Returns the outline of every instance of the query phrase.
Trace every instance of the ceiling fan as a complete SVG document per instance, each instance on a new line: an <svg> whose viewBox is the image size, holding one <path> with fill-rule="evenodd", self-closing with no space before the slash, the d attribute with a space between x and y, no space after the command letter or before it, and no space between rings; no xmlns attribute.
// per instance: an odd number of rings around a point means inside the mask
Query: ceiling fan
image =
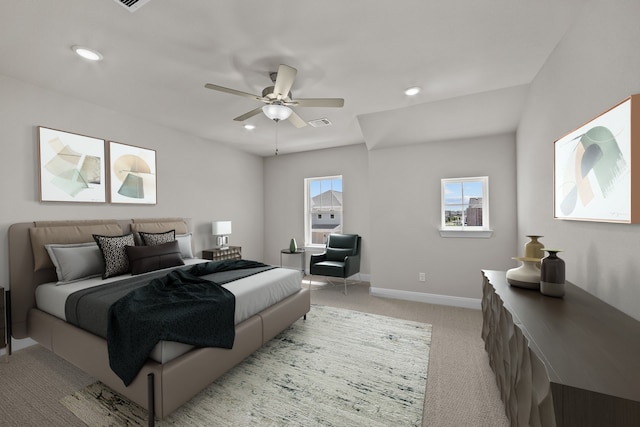
<svg viewBox="0 0 640 427"><path fill-rule="evenodd" d="M262 91L262 95L256 95L245 92L208 83L204 85L206 88L253 99L264 103L265 105L234 118L235 121L243 121L252 117L262 112L269 118L277 122L281 120L288 119L295 127L300 128L308 125L304 120L289 107L343 107L344 103L344 99L340 98L303 98L293 99L290 90L297 74L297 70L287 65L281 64L276 72L269 73L274 86L267 87Z"/></svg>

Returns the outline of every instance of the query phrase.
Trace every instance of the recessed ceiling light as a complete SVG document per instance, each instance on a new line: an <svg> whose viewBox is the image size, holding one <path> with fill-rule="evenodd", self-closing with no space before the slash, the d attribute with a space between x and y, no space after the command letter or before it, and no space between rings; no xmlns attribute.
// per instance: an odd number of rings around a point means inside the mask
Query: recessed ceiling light
<svg viewBox="0 0 640 427"><path fill-rule="evenodd" d="M251 130L255 129L255 125L249 124L245 124L244 127L247 130Z"/></svg>
<svg viewBox="0 0 640 427"><path fill-rule="evenodd" d="M75 53L84 58L93 61L99 61L103 59L103 57L101 53L92 49L75 45L77 46L72 46L72 49Z"/></svg>
<svg viewBox="0 0 640 427"><path fill-rule="evenodd" d="M421 88L416 86L408 88L403 92L408 96L413 96L418 94L421 90Z"/></svg>

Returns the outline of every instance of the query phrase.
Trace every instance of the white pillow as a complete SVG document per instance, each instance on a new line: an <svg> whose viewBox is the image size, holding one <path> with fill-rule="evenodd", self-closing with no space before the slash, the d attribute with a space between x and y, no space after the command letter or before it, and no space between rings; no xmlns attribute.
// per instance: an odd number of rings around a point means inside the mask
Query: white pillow
<svg viewBox="0 0 640 427"><path fill-rule="evenodd" d="M177 235L176 234L175 238L178 242L181 254L183 259L190 258L194 258L192 251L192 233L187 233L189 234Z"/></svg>
<svg viewBox="0 0 640 427"><path fill-rule="evenodd" d="M78 244L50 244L44 245L56 270L58 281L58 285L69 283L91 277L100 276L104 269L104 263L102 255L96 243L82 243Z"/></svg>

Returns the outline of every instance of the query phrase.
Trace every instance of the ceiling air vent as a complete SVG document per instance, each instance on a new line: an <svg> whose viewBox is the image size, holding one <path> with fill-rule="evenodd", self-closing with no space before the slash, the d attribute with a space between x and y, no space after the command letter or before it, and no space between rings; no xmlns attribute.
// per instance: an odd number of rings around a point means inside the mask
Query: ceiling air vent
<svg viewBox="0 0 640 427"><path fill-rule="evenodd" d="M321 118L321 119L312 120L308 122L311 126L315 127L319 127L328 126L332 124L332 123L329 119L325 118Z"/></svg>
<svg viewBox="0 0 640 427"><path fill-rule="evenodd" d="M151 0L113 0L117 3L121 5L125 8L131 12L134 12L145 4Z"/></svg>

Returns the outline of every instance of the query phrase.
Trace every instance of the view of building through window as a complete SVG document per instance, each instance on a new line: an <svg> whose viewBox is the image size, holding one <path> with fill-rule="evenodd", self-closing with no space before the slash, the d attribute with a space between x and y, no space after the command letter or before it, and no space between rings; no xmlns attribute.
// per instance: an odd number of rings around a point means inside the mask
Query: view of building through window
<svg viewBox="0 0 640 427"><path fill-rule="evenodd" d="M483 227L483 201L485 184L480 177L475 180L443 180L443 227Z"/></svg>
<svg viewBox="0 0 640 427"><path fill-rule="evenodd" d="M309 178L305 179L305 192L306 196L305 207L305 232L307 245L324 245L328 234L342 232L342 213L343 209L342 176L333 176L329 177Z"/></svg>

